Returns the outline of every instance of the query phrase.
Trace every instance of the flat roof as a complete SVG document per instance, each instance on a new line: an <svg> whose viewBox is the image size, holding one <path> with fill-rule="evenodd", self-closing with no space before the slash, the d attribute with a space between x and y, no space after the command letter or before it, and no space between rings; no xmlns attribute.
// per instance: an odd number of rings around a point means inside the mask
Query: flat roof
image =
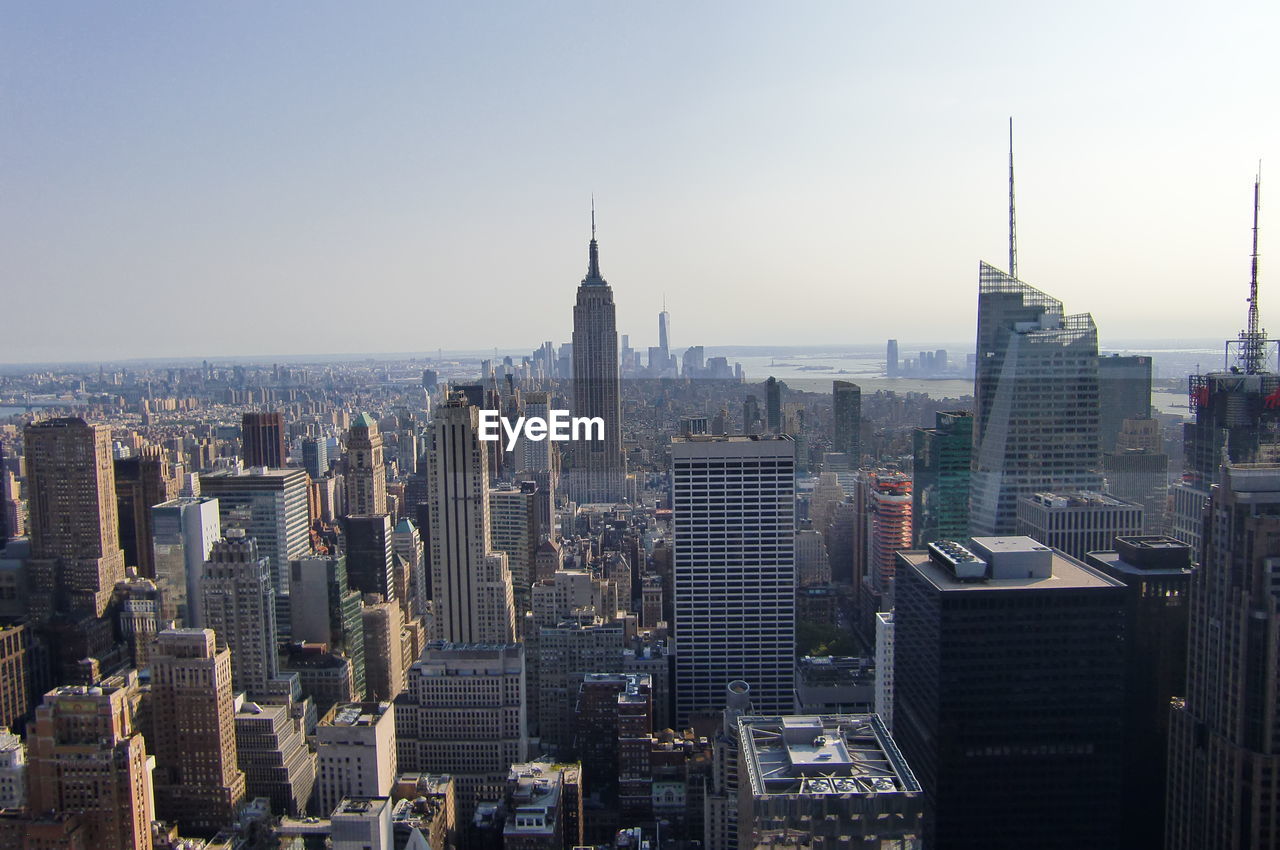
<svg viewBox="0 0 1280 850"><path fill-rule="evenodd" d="M1026 578L988 579L977 581L961 581L931 560L926 550L901 550L897 552L898 557L905 560L917 569L920 574L936 588L943 591L974 592L998 590L1036 590L1100 588L1112 587L1123 588L1124 584L1054 549L1052 553L1052 574L1044 578ZM1004 538L1012 541L1031 538Z"/></svg>

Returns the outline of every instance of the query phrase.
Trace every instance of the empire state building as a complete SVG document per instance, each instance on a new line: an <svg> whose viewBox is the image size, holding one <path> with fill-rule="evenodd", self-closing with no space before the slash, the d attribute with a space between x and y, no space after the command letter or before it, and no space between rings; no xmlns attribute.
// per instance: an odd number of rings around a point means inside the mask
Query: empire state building
<svg viewBox="0 0 1280 850"><path fill-rule="evenodd" d="M612 290L600 273L593 209L588 271L577 291L572 339L573 365L573 415L580 417L600 417L604 422L604 440L585 440L572 444L572 464L569 471L569 498L580 504L617 502L625 499L626 468L622 452L618 337L616 325L616 313Z"/></svg>

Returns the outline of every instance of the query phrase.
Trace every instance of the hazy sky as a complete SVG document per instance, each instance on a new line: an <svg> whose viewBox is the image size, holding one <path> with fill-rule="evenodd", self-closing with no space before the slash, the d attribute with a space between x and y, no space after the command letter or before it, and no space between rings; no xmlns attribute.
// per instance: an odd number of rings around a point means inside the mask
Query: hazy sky
<svg viewBox="0 0 1280 850"><path fill-rule="evenodd" d="M320 3L9 3L0 6L0 361L488 348L568 341L575 287L585 271L590 193L596 193L603 273L615 289L620 328L640 348L656 343L656 313L666 292L676 346L971 339L979 258L1006 266L1006 117L1015 115L1020 277L1094 317L1107 338L1234 336L1245 317L1253 173L1260 157L1280 174L1280 6L1083 3ZM1280 332L1280 231L1280 178L1263 186L1262 315Z"/></svg>

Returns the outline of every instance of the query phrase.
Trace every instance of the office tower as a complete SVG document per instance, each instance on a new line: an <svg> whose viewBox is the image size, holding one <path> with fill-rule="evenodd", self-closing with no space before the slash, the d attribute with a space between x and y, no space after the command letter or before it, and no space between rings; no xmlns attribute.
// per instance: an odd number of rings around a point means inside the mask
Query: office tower
<svg viewBox="0 0 1280 850"><path fill-rule="evenodd" d="M322 644L293 643L287 647L283 667L291 675L296 675L300 692L313 700L318 715L322 716L336 704L358 701L363 697L355 691L353 666L350 659Z"/></svg>
<svg viewBox="0 0 1280 850"><path fill-rule="evenodd" d="M874 710L891 732L893 728L894 702L894 658L895 654L894 633L894 613L890 611L877 613L876 618L875 647L875 659Z"/></svg>
<svg viewBox="0 0 1280 850"><path fill-rule="evenodd" d="M184 834L211 835L234 822L245 795L245 778L237 763L230 650L216 648L214 633L208 629L177 629L164 631L158 637L156 651L151 660L150 729L151 754L155 756L156 768L153 777L158 818L177 822Z"/></svg>
<svg viewBox="0 0 1280 850"><path fill-rule="evenodd" d="M573 416L599 418L604 422L603 439L578 441L573 447L572 465L569 471L569 498L580 504L625 501L626 468L622 450L618 347L615 308L612 290L600 273L593 212L592 238L589 247L589 264L587 274L578 289L574 313L573 348Z"/></svg>
<svg viewBox="0 0 1280 850"><path fill-rule="evenodd" d="M172 476L161 446L151 445L143 448L140 454L126 459L114 460L115 486L120 542L127 565L136 566L140 575L146 578L155 578L154 553L151 546L153 532L151 506L177 498L180 482Z"/></svg>
<svg viewBox="0 0 1280 850"><path fill-rule="evenodd" d="M659 343L659 348L664 357L670 356L670 315L666 308L664 297L663 308L659 314L658 321Z"/></svg>
<svg viewBox="0 0 1280 850"><path fill-rule="evenodd" d="M918 428L913 431L913 546L918 548L938 539L962 539L967 536L969 525L969 499L973 417L971 413L963 411L937 412L935 428Z"/></svg>
<svg viewBox="0 0 1280 850"><path fill-rule="evenodd" d="M142 736L133 725L133 713L125 689L106 686L61 686L46 693L28 737L28 805L31 812L55 811L62 815L81 814L84 819L84 846L97 850L149 850L153 846L151 828L154 812L147 753Z"/></svg>
<svg viewBox="0 0 1280 850"><path fill-rule="evenodd" d="M1136 536L1143 532L1142 506L1095 492L1066 493L1042 492L1019 500L1017 532L1078 559L1083 559L1087 552L1110 549L1116 536Z"/></svg>
<svg viewBox="0 0 1280 850"><path fill-rule="evenodd" d="M342 524L345 538L346 566L350 586L364 594L377 594L389 601L396 600L393 559L394 555L391 521L389 515L382 513L373 515L350 515L343 518Z"/></svg>
<svg viewBox="0 0 1280 850"><path fill-rule="evenodd" d="M272 813L299 816L306 812L316 779L316 759L308 746L302 716L294 717L293 704L261 704L245 699L243 693L235 697L235 726L239 766L246 776L246 798L266 797L269 801Z"/></svg>
<svg viewBox="0 0 1280 850"><path fill-rule="evenodd" d="M389 797L344 797L330 815L331 827L330 850L395 850L391 821L392 804Z"/></svg>
<svg viewBox="0 0 1280 850"><path fill-rule="evenodd" d="M769 433L776 434L782 433L783 427L781 399L781 383L771 376L766 380L766 426Z"/></svg>
<svg viewBox="0 0 1280 850"><path fill-rule="evenodd" d="M743 401L743 429L745 434L759 434L763 427L763 422L758 397L750 393Z"/></svg>
<svg viewBox="0 0 1280 850"><path fill-rule="evenodd" d="M431 577L435 638L454 642L509 643L516 634L511 578L505 554L494 552L490 540L487 457L478 440L478 410L455 396L437 411L431 427L433 446L428 455Z"/></svg>
<svg viewBox="0 0 1280 850"><path fill-rule="evenodd" d="M706 793L706 818L704 824L704 846L710 850L735 850L738 846L738 831L740 746L738 720L741 716L752 714L751 691L749 684L743 681L733 681L726 686L723 709L712 751L713 765Z"/></svg>
<svg viewBox="0 0 1280 850"><path fill-rule="evenodd" d="M366 689L366 659L361 592L350 587L347 576L345 556L336 558L316 557L301 559L291 562L291 638L294 642L325 644L351 661L352 685L356 693L363 694Z"/></svg>
<svg viewBox="0 0 1280 850"><path fill-rule="evenodd" d="M899 373L899 348L897 339L891 339L887 341L886 350L886 375L889 377L896 377Z"/></svg>
<svg viewBox="0 0 1280 850"><path fill-rule="evenodd" d="M1100 357L1098 364L1099 412L1099 449L1104 453L1113 452L1124 421L1128 419L1148 419L1151 414L1152 360L1149 356L1134 355L1127 356L1114 354Z"/></svg>
<svg viewBox="0 0 1280 850"><path fill-rule="evenodd" d="M584 779L591 792L621 803L624 822L647 814L652 795L649 756L649 740L653 730L653 712L651 684L646 674L592 673L581 677L571 710L575 752L582 765Z"/></svg>
<svg viewBox="0 0 1280 850"><path fill-rule="evenodd" d="M282 412L245 412L242 417L242 457L246 467L258 467L281 468L286 465L287 455L285 445L285 433Z"/></svg>
<svg viewBox="0 0 1280 850"><path fill-rule="evenodd" d="M156 583L131 573L127 579L117 585L115 599L117 607L117 621L120 635L127 649L132 666L138 669L147 669L159 633L166 626L162 623L160 593Z"/></svg>
<svg viewBox="0 0 1280 850"><path fill-rule="evenodd" d="M117 582L125 578L125 562L119 539L110 428L100 425L88 425L80 418L55 418L28 425L24 432L32 560L28 562L31 616L44 621L58 611L82 617L103 617Z"/></svg>
<svg viewBox="0 0 1280 850"><path fill-rule="evenodd" d="M200 627L200 606L203 566L214 544L221 536L218 500L204 497L180 497L151 506L155 579L161 594L162 616L165 620L179 620L187 627Z"/></svg>
<svg viewBox="0 0 1280 850"><path fill-rule="evenodd" d="M1164 849L1166 780L1168 769L1170 713L1171 700L1186 694L1188 606L1193 554L1188 546L1168 537L1117 537L1114 549L1091 552L1084 558L1087 564L1126 585L1124 750L1122 847Z"/></svg>
<svg viewBox="0 0 1280 850"><path fill-rule="evenodd" d="M14 497L10 491L12 476L5 464L5 454L4 443L0 440L0 549L1 551L12 537L18 536L10 527L8 513L8 505L13 501Z"/></svg>
<svg viewBox="0 0 1280 850"><path fill-rule="evenodd" d="M821 533L810 528L796 532L795 550L797 583L799 587L817 586L830 584L831 572L825 542Z"/></svg>
<svg viewBox="0 0 1280 850"><path fill-rule="evenodd" d="M439 382L437 371L432 369L425 369L422 373L421 383L423 388L429 390L434 390L437 386Z"/></svg>
<svg viewBox="0 0 1280 850"><path fill-rule="evenodd" d="M847 456L851 465L859 465L861 456L861 391L859 386L850 382L837 380L833 382L833 416L834 430L833 451Z"/></svg>
<svg viewBox="0 0 1280 850"><path fill-rule="evenodd" d="M276 617L275 592L270 578L268 558L260 554L255 540L239 529L231 528L222 540L215 542L204 566L202 581L202 626L215 632L219 649L230 648L233 686L236 692L245 692L252 700L280 696L282 684L280 679L276 647Z"/></svg>
<svg viewBox="0 0 1280 850"><path fill-rule="evenodd" d="M554 626L540 628L538 638L529 651L537 653L538 732L543 744L558 749L572 747L574 706L584 675L592 673L617 673L621 671L624 633L620 624L588 618L586 622L565 620Z"/></svg>
<svg viewBox="0 0 1280 850"><path fill-rule="evenodd" d="M241 528L254 540L260 555L268 559L271 579L277 595L287 595L289 591L289 561L304 557L310 553L307 475L303 469L269 469L255 468L243 473L220 471L200 475L201 495L218 499L221 529Z"/></svg>
<svg viewBox="0 0 1280 850"><path fill-rule="evenodd" d="M405 683L405 667L402 649L403 614L398 604L391 602L364 604L362 611L366 676L366 693L369 700L391 700L403 691Z"/></svg>
<svg viewBox="0 0 1280 850"><path fill-rule="evenodd" d="M458 813L461 822L469 822L478 802L499 798L509 765L529 759L529 746L525 713L526 697L524 651L522 645L468 645L437 642L430 644L422 659L411 667L407 691L395 700L395 720L399 770L452 774L457 784Z"/></svg>
<svg viewBox="0 0 1280 850"><path fill-rule="evenodd" d="M525 482L517 486L501 485L489 491L491 544L495 552L504 552L507 557L517 609L522 614L530 608L530 587L533 581L537 550L545 533L541 518L537 483Z"/></svg>
<svg viewBox="0 0 1280 850"><path fill-rule="evenodd" d="M1015 530L1017 499L1043 491L1100 491L1097 332L1090 314L1064 315L1062 303L983 262L980 266L973 454L971 472L970 521L974 535L1010 534Z"/></svg>
<svg viewBox="0 0 1280 850"><path fill-rule="evenodd" d="M974 538L972 551L948 540L929 544L928 551L900 551L894 615L894 736L925 793L924 846L955 849L1120 847L1124 686L1125 585L1026 537Z"/></svg>
<svg viewBox="0 0 1280 850"><path fill-rule="evenodd" d="M384 459L383 439L376 421L366 412L361 412L353 421L347 436L347 460L346 467L347 513L353 515L387 514L386 469Z"/></svg>
<svg viewBox="0 0 1280 850"><path fill-rule="evenodd" d="M312 479L320 479L326 477L329 471L329 464L327 440L322 437L303 438L302 446L303 462L304 469Z"/></svg>
<svg viewBox="0 0 1280 850"><path fill-rule="evenodd" d="M18 623L0 626L0 726L20 731L34 706L35 697L33 686L36 678L33 666L37 662L32 653L32 638L30 626Z"/></svg>
<svg viewBox="0 0 1280 850"><path fill-rule="evenodd" d="M407 570L407 599L401 600L408 616L421 616L426 613L429 596L427 589L427 566L424 545L417 526L410 518L400 518L392 534L393 553L403 559Z"/></svg>
<svg viewBox="0 0 1280 850"><path fill-rule="evenodd" d="M26 761L26 748L20 736L9 731L8 727L0 727L0 810L24 808L27 800Z"/></svg>
<svg viewBox="0 0 1280 850"><path fill-rule="evenodd" d="M1152 419L1126 419L1122 425L1115 450L1104 454L1102 458L1107 491L1110 495L1139 504L1143 507L1143 535L1154 535L1164 533L1168 509L1169 487L1168 473L1169 457L1163 452L1159 421Z"/></svg>
<svg viewBox="0 0 1280 850"><path fill-rule="evenodd" d="M397 772L396 732L392 705L388 702L371 701L335 705L316 727L317 776L315 785L316 811L323 814L332 812L344 796L376 797L390 795Z"/></svg>
<svg viewBox="0 0 1280 850"><path fill-rule="evenodd" d="M857 612L855 627L868 643L873 639L876 613L892 609L897 550L910 548L912 536L912 479L905 474L890 470L878 469L861 471L854 502L860 511L860 520L854 527L853 553Z"/></svg>
<svg viewBox="0 0 1280 850"><path fill-rule="evenodd" d="M918 846L924 809L920 786L887 729L876 715L744 716L738 720L741 746L739 767L743 790L738 818L738 847L757 847L779 839L787 846Z"/></svg>
<svg viewBox="0 0 1280 850"><path fill-rule="evenodd" d="M1280 742L1275 734L1280 688L1275 672L1280 666L1280 644L1274 639L1280 624L1280 611L1276 604L1276 563L1280 553L1280 465L1225 465L1210 498L1201 550L1202 562L1191 578L1186 698L1175 701L1171 722L1166 847L1170 850L1211 847L1229 850L1274 846L1279 839L1280 789L1271 778L1280 775Z"/></svg>
<svg viewBox="0 0 1280 850"><path fill-rule="evenodd" d="M691 714L719 709L727 683L739 679L752 681L754 704L766 711L790 710L794 682L795 568L794 442L788 437L697 436L672 438L675 618L677 723L685 723Z"/></svg>
<svg viewBox="0 0 1280 850"><path fill-rule="evenodd" d="M703 377L705 366L705 346L691 346L684 351L682 358L682 374L686 379L690 379Z"/></svg>

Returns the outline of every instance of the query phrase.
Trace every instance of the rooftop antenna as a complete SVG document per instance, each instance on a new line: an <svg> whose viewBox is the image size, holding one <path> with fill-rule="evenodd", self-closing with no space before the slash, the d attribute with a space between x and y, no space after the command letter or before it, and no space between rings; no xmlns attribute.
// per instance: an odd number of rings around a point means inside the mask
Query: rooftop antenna
<svg viewBox="0 0 1280 850"><path fill-rule="evenodd" d="M1017 280L1017 252L1015 206L1014 181L1013 132L1013 120L1010 116L1009 121L1009 275Z"/></svg>
<svg viewBox="0 0 1280 850"><path fill-rule="evenodd" d="M1267 341L1265 331L1261 329L1258 305L1258 227L1260 200L1260 171L1261 167L1260 162L1255 180L1251 264L1251 277L1247 329L1241 333L1241 355L1242 365L1246 374L1256 374L1265 370Z"/></svg>
<svg viewBox="0 0 1280 850"><path fill-rule="evenodd" d="M594 192L591 195L591 224L592 240L594 241L596 237L595 206L594 205Z"/></svg>

